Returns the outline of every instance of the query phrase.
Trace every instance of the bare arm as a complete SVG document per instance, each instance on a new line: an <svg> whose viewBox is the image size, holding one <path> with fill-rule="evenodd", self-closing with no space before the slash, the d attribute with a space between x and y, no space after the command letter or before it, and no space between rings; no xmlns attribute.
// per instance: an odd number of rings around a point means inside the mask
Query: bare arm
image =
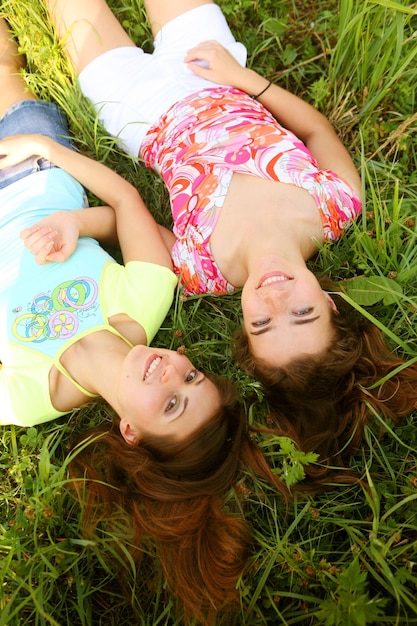
<svg viewBox="0 0 417 626"><path fill-rule="evenodd" d="M316 159L320 168L332 170L342 177L350 184L357 194L361 194L361 184L359 175L348 152L338 137L332 125L320 112L299 97L276 85L271 85L258 99L284 127L293 132L298 138L302 140ZM230 85L252 95L259 94L268 84L268 80L252 70L241 66L227 50L217 42L207 41L188 51L185 61L193 72L197 75L217 83ZM203 67L193 61L204 60L210 67Z"/></svg>
<svg viewBox="0 0 417 626"><path fill-rule="evenodd" d="M107 245L117 245L115 211L110 207L104 206L102 207L89 207L81 209L67 210L58 210L42 219L30 227L23 230L20 234L26 246L35 257L38 264L44 264L48 262L64 262L72 255L77 246L79 237L92 237Z"/></svg>
<svg viewBox="0 0 417 626"><path fill-rule="evenodd" d="M77 210L76 212L79 225L79 237L92 237L103 243L110 245L117 245L118 241L116 231L116 219L114 210L109 206L93 206Z"/></svg>
<svg viewBox="0 0 417 626"><path fill-rule="evenodd" d="M158 226L135 188L123 178L105 166L93 160L63 146L44 136L36 135L21 135L8 138L0 142L0 152L4 157L1 162L3 166L11 165L33 154L43 156L67 172L98 197L114 209L116 216L117 235L125 263L134 260L140 260L154 263L172 268L170 255L161 235ZM85 222L82 228L87 228Z"/></svg>
<svg viewBox="0 0 417 626"><path fill-rule="evenodd" d="M176 241L178 239L177 238L173 232L167 228L161 225L159 225L159 229L162 237L169 251L171 251L172 247Z"/></svg>

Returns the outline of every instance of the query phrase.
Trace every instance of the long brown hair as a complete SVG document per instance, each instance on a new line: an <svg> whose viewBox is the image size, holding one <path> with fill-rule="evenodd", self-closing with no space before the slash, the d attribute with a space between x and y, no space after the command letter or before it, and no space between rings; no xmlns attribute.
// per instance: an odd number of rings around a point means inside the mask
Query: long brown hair
<svg viewBox="0 0 417 626"><path fill-rule="evenodd" d="M358 448L362 440L366 425L372 422L373 411L383 417L395 420L413 411L417 406L417 363L407 363L388 348L381 331L351 306L340 295L332 293L339 312L333 314L334 339L331 346L320 355L301 357L282 367L271 367L251 356L248 339L242 329L236 337L235 350L236 360L241 367L262 382L271 410L277 421L280 433L291 437L304 452L314 451L320 454L321 467L311 465L306 468L311 481L325 479L326 474L330 474L332 466L345 466L349 458Z"/></svg>
<svg viewBox="0 0 417 626"><path fill-rule="evenodd" d="M224 378L210 377L216 385L221 395L222 409L203 426L184 441L154 437L141 440L138 445L128 445L120 435L117 417L110 429L105 425L92 429L82 437L70 467L72 477L83 504L83 519L86 536L91 535L99 523L106 520L116 508L127 514L134 540L129 542L135 563L139 567L144 543L151 542L156 548L166 580L183 607L184 619L195 618L206 624L213 623L216 612L237 602L236 582L244 570L248 555L249 535L247 526L242 516L224 511L223 496L236 483L240 468L248 468L269 482L286 499L288 494L284 485L271 471L260 449L250 439L245 412L237 400L233 385Z"/></svg>

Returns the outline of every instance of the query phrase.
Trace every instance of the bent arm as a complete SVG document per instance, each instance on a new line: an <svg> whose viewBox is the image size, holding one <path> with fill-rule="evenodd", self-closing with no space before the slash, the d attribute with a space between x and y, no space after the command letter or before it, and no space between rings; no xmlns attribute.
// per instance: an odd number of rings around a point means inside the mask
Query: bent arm
<svg viewBox="0 0 417 626"><path fill-rule="evenodd" d="M159 225L159 227L160 233L165 243L165 244L169 251L170 251L177 240L177 238L173 232L167 228L161 225Z"/></svg>
<svg viewBox="0 0 417 626"><path fill-rule="evenodd" d="M140 260L163 265L172 269L172 264L170 255L160 233L159 228L136 189L123 178L102 164L65 147L44 136L38 135L22 135L12 137L0 142L0 153L6 155L2 161L9 160L9 165L16 158L22 158L23 152L28 156L35 154L46 158L62 169L66 171L94 194L114 209L116 217L116 230L124 261ZM83 231L91 235L91 229L84 221ZM106 232L108 227L108 223L102 225Z"/></svg>
<svg viewBox="0 0 417 626"><path fill-rule="evenodd" d="M79 237L91 237L105 244L112 245L117 245L118 241L116 231L116 219L114 210L109 206L91 206L86 208L75 210L76 217L79 228Z"/></svg>
<svg viewBox="0 0 417 626"><path fill-rule="evenodd" d="M320 168L332 170L347 181L360 197L361 191L361 183L359 175L349 153L341 141L332 125L323 114L302 99L277 85L272 84L258 99L284 127L293 132L307 147L316 160ZM253 70L247 69L239 89L251 94L259 93L269 83Z"/></svg>
<svg viewBox="0 0 417 626"><path fill-rule="evenodd" d="M361 182L358 173L348 152L340 140L331 124L324 115L299 97L276 85L271 84L258 99L283 126L295 134L308 148L317 161L320 169L329 169L335 172L347 181L360 197L361 191ZM193 72L197 75L220 84L228 84L251 95L260 94L268 84L268 80L251 69L241 66L227 50L217 42L209 41L201 44L187 53L185 61ZM209 67L203 67L193 61L205 60Z"/></svg>
<svg viewBox="0 0 417 626"><path fill-rule="evenodd" d="M64 262L73 254L77 247L79 237L92 237L110 245L117 245L115 213L111 207L89 207L80 209L64 210L58 210L46 216L20 233L25 245L35 257L37 263L42 265L51 262Z"/></svg>

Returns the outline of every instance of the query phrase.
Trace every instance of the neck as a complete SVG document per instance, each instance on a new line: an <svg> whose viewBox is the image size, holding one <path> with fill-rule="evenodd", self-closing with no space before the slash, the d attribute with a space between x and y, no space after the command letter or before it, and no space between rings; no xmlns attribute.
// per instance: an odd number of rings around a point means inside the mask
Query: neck
<svg viewBox="0 0 417 626"><path fill-rule="evenodd" d="M103 329L79 340L65 352L61 358L62 363L69 373L79 384L92 393L100 395L117 410L117 402L116 385L118 374L124 359L131 348L122 338Z"/></svg>
<svg viewBox="0 0 417 626"><path fill-rule="evenodd" d="M234 174L226 200L215 229L210 239L212 253L222 272L229 281L237 287L243 286L254 262L261 256L272 254L282 256L294 262L305 262L318 251L313 239L323 241L323 230L319 214L312 198L305 190L289 185Z"/></svg>
<svg viewBox="0 0 417 626"><path fill-rule="evenodd" d="M313 253L312 246L306 252L304 244L299 239L298 233L288 232L285 238L277 238L273 236L252 238L251 243L244 248L246 252L244 262L246 279L253 269L259 263L260 259L270 256L284 261L292 265L305 266L307 259L311 257Z"/></svg>

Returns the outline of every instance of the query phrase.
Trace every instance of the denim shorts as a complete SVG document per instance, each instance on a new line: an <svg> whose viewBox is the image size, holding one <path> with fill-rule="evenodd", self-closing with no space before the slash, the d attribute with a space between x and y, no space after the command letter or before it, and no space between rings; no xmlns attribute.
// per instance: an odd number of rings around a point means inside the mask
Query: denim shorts
<svg viewBox="0 0 417 626"><path fill-rule="evenodd" d="M0 139L19 134L29 134L33 133L45 135L67 147L73 149L69 134L66 118L58 106L52 103L36 100L25 100L16 103L9 108L0 121ZM30 157L19 163L4 169L0 169L0 189L18 180L38 171L55 167L52 163L45 159L35 155Z"/></svg>

